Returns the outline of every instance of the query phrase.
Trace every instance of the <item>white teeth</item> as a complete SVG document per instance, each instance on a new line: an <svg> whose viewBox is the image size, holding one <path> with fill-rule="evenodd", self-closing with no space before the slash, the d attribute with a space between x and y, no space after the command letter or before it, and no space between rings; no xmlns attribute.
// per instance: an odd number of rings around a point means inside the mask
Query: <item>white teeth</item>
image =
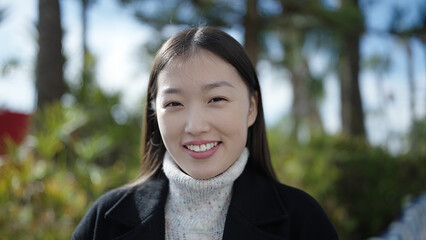
<svg viewBox="0 0 426 240"><path fill-rule="evenodd" d="M187 145L186 147L190 150L197 152L203 152L209 150L218 145L218 142L213 142L215 143L210 143L199 145Z"/></svg>

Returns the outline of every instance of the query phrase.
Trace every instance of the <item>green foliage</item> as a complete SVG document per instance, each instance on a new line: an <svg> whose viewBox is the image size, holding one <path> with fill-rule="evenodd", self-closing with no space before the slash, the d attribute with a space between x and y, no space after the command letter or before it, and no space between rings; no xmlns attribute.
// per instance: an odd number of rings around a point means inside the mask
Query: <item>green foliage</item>
<svg viewBox="0 0 426 240"><path fill-rule="evenodd" d="M115 122L109 109L94 105L106 102L114 106L117 102L100 93L96 97L99 101L92 101L92 107L97 111L76 104L72 107L64 107L59 104L47 106L33 117L33 135L27 137L26 142L21 146L8 145L9 149L8 154L0 157L0 230L2 237L9 239L69 239L77 224L95 199L107 190L127 183L136 177L138 168L139 140L139 134L135 134L139 128L139 122L136 116L129 116L127 123L119 125Z"/></svg>
<svg viewBox="0 0 426 240"><path fill-rule="evenodd" d="M420 156L425 156L426 154L426 116L424 119L420 119L413 122L410 131L409 135L410 141L410 151L408 154L411 158L415 159L419 157Z"/></svg>
<svg viewBox="0 0 426 240"><path fill-rule="evenodd" d="M88 201L85 190L78 187L78 181L75 176L65 168L59 166L55 163L51 163L46 160L37 159L33 152L21 152L18 157L6 157L1 159L0 176L0 228L2 233L2 237L9 239L69 239L71 232L75 225L77 219L81 218L82 214L81 209L85 209Z"/></svg>
<svg viewBox="0 0 426 240"><path fill-rule="evenodd" d="M65 147L66 142L69 142L68 137L87 122L88 115L81 109L77 108L70 108L68 109L64 108L59 104L54 104L49 107L40 111L36 116L34 120L34 125L36 126L33 131L37 139L37 151L40 156L47 159L51 159L58 153L62 151Z"/></svg>
<svg viewBox="0 0 426 240"><path fill-rule="evenodd" d="M392 156L383 150L379 148L369 146L363 139L350 139L334 136L314 136L307 144L301 144L291 139L284 139L283 128L278 126L270 130L269 135L273 164L281 181L286 184L300 187L315 197L325 209L339 233L341 239L364 239L382 233L391 222L397 218L402 205L408 198L426 191L424 184L426 180L426 154L420 155L415 159L405 156Z"/></svg>

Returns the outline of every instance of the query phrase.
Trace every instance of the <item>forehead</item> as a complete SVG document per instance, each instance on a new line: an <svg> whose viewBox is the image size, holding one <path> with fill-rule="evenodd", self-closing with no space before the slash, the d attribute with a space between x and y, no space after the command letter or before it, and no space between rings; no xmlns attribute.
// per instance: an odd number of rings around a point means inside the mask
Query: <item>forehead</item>
<svg viewBox="0 0 426 240"><path fill-rule="evenodd" d="M159 74L157 80L157 85L159 92L163 88L171 87L175 88L177 87L186 89L213 83L218 82L227 82L232 85L239 88L247 88L245 83L236 69L232 65L216 55L206 50L200 50L187 57L178 57L171 60Z"/></svg>

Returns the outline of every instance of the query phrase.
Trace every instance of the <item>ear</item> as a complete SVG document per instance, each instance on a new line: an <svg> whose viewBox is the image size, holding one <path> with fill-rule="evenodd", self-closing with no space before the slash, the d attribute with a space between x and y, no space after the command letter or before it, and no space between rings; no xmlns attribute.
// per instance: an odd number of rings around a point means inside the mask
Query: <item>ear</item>
<svg viewBox="0 0 426 240"><path fill-rule="evenodd" d="M251 94L250 101L249 111L248 116L248 127L252 126L254 123L257 117L258 110L257 107L258 99L258 95L256 91L255 93Z"/></svg>

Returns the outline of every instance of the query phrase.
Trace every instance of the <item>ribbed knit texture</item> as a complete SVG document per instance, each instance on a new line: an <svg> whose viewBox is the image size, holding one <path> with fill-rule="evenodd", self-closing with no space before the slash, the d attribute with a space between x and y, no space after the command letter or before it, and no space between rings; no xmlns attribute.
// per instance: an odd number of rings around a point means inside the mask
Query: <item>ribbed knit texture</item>
<svg viewBox="0 0 426 240"><path fill-rule="evenodd" d="M205 180L194 179L180 170L170 155L166 152L163 163L163 169L169 181L169 192L165 208L165 224L166 240L195 240L202 239L217 240L222 239L226 217L232 194L232 187L235 180L240 176L243 171L248 159L249 153L248 149L244 149L244 151L235 163L223 173L213 178Z"/></svg>

